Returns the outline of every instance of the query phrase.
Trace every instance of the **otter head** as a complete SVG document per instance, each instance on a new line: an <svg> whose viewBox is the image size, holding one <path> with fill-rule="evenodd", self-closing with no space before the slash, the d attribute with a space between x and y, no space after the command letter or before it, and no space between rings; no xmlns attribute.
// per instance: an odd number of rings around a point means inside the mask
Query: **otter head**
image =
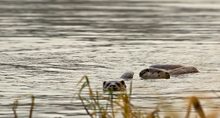
<svg viewBox="0 0 220 118"><path fill-rule="evenodd" d="M148 68L143 70L139 73L139 77L141 77L143 79L169 79L170 78L170 74L167 72L161 69L153 68Z"/></svg>
<svg viewBox="0 0 220 118"><path fill-rule="evenodd" d="M103 84L103 90L106 91L110 91L108 90L113 91L122 91L126 90L126 85L124 81L123 80L121 81L104 81Z"/></svg>

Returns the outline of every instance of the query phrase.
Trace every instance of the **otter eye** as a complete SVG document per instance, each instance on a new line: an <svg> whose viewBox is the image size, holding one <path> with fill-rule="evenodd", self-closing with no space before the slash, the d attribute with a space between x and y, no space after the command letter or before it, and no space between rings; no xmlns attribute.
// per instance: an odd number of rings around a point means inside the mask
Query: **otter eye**
<svg viewBox="0 0 220 118"><path fill-rule="evenodd" d="M147 72L149 72L149 69L146 69Z"/></svg>

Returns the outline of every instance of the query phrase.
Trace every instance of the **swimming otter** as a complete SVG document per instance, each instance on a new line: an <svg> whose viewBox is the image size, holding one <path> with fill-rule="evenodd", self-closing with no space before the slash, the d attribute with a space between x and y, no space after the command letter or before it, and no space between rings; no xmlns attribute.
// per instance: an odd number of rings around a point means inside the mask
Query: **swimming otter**
<svg viewBox="0 0 220 118"><path fill-rule="evenodd" d="M183 67L182 65L177 65L163 64L158 64L156 65L151 65L150 68L157 68L161 69L170 70L178 68Z"/></svg>
<svg viewBox="0 0 220 118"><path fill-rule="evenodd" d="M120 81L104 81L103 84L103 90L106 91L125 91L126 89L126 85L124 81L122 80Z"/></svg>
<svg viewBox="0 0 220 118"><path fill-rule="evenodd" d="M192 73L196 73L200 72L196 68L192 66L188 66L176 65L164 64L166 65L152 65L148 68L143 70L139 73L139 76L143 79L168 79L171 77L169 76L176 75Z"/></svg>
<svg viewBox="0 0 220 118"><path fill-rule="evenodd" d="M139 73L139 77L141 77L143 79L169 79L170 78L170 74L164 70L156 68L148 68L143 70Z"/></svg>
<svg viewBox="0 0 220 118"><path fill-rule="evenodd" d="M199 72L198 69L192 66L188 66L176 65L172 65L166 64L168 65L164 64L166 65L154 65L150 66L150 68L154 68L163 69L167 71L167 73L168 71L170 75L178 75L183 74L194 73L198 73Z"/></svg>
<svg viewBox="0 0 220 118"><path fill-rule="evenodd" d="M182 67L171 70L168 72L172 75L178 75L183 74L194 73L198 73L199 72L196 68L191 66L186 66L188 67Z"/></svg>

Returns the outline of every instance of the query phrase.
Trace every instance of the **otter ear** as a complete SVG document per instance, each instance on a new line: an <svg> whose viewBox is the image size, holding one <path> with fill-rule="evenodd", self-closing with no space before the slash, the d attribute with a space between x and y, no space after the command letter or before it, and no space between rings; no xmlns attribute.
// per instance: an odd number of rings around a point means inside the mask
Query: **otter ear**
<svg viewBox="0 0 220 118"><path fill-rule="evenodd" d="M123 80L119 82L122 83L120 84L125 85L125 82Z"/></svg>
<svg viewBox="0 0 220 118"><path fill-rule="evenodd" d="M124 80L121 80L120 82L121 84L125 84Z"/></svg>
<svg viewBox="0 0 220 118"><path fill-rule="evenodd" d="M124 85L125 89L126 87L126 85L124 81L123 80L119 82L123 85Z"/></svg>
<svg viewBox="0 0 220 118"><path fill-rule="evenodd" d="M106 81L103 82L103 88L106 84Z"/></svg>

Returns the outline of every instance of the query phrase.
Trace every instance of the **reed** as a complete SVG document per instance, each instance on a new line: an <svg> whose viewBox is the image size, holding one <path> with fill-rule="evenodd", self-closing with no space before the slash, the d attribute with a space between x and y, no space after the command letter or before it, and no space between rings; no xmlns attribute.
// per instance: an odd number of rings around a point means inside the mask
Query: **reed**
<svg viewBox="0 0 220 118"><path fill-rule="evenodd" d="M159 108L157 108L153 111L149 113L139 110L131 103L132 89L132 82L131 80L129 93L123 92L118 93L116 94L112 91L108 91L108 93L104 94L99 93L98 91L94 91L91 86L90 84L89 77L85 76L81 78L81 79L78 83L79 86L80 84L80 88L78 92L78 96L87 114L92 118L98 118L96 117L105 118L118 118L119 115L124 118L162 118L160 114L160 112ZM207 115L206 114L199 100L196 96L192 96L189 98L189 102L186 113L185 118L192 118L194 117L190 117L193 107L198 116L194 118L218 118L218 112L213 112ZM29 118L32 118L35 104L35 98L32 94L31 99L31 103L29 113ZM17 100L16 99L12 105L12 109L14 116L14 118L18 118L17 111L19 101ZM168 114L168 116L163 117L165 118L177 118L181 115L173 114ZM87 87L88 95L84 96L82 92L86 89Z"/></svg>
<svg viewBox="0 0 220 118"><path fill-rule="evenodd" d="M31 102L32 100L31 105L29 114L29 118L32 118L33 111L35 104L34 100L35 102L35 98L32 94L31 99L32 99Z"/></svg>
<svg viewBox="0 0 220 118"><path fill-rule="evenodd" d="M15 100L13 104L12 109L14 116L14 118L18 118L18 116L16 110L18 106L18 100Z"/></svg>
<svg viewBox="0 0 220 118"><path fill-rule="evenodd" d="M35 104L34 100L35 102L35 98L32 94L31 98L31 102L32 100L29 113L29 118L32 118L33 114L33 111ZM15 100L12 107L13 115L14 113L14 118L18 118L17 111L16 111L18 107L18 102L19 104L18 100Z"/></svg>
<svg viewBox="0 0 220 118"><path fill-rule="evenodd" d="M131 81L129 93L123 92L118 93L120 94L114 94L114 92L112 91L108 91L107 98L106 96L99 93L98 91L94 92L91 87L90 84L89 80L87 76L85 76L79 81L78 85L81 85L80 90L79 88L78 96L84 108L88 115L92 118L96 117L107 118L116 118L118 113L121 113L121 117L122 116L125 118L157 118L155 117L159 110L156 110L149 114L143 113L138 110L135 110L135 108L133 104L131 102L130 98L132 94L132 81ZM84 97L82 96L82 92L86 87L88 92L88 97ZM100 100L105 100L106 102L106 104L101 103Z"/></svg>
<svg viewBox="0 0 220 118"><path fill-rule="evenodd" d="M98 91L94 92L90 85L89 79L87 76L83 76L85 77L82 77L78 84L80 87L78 94L79 98L80 99L83 106L88 115L92 118L96 117L105 118L117 118L119 113L124 118L162 118L160 114L160 112L159 108L157 108L153 111L150 113L145 112L141 112L141 110L139 110L131 103L132 89L132 82L131 80L130 86L129 93L123 92L116 94L115 95L113 91L109 91L107 98L105 95L99 93ZM193 96L189 98L189 102L186 113L185 118L193 118L195 117L190 117L191 112L193 107L195 111L199 118L218 118L218 114L216 113L212 113L206 116L202 106L199 100L196 96ZM88 93L89 91L88 97L83 97L82 92L82 91L87 88ZM172 117L177 118L181 115L173 114L167 114L169 115L164 118L173 118L170 116L174 116ZM100 100L105 100L106 102L104 105Z"/></svg>

